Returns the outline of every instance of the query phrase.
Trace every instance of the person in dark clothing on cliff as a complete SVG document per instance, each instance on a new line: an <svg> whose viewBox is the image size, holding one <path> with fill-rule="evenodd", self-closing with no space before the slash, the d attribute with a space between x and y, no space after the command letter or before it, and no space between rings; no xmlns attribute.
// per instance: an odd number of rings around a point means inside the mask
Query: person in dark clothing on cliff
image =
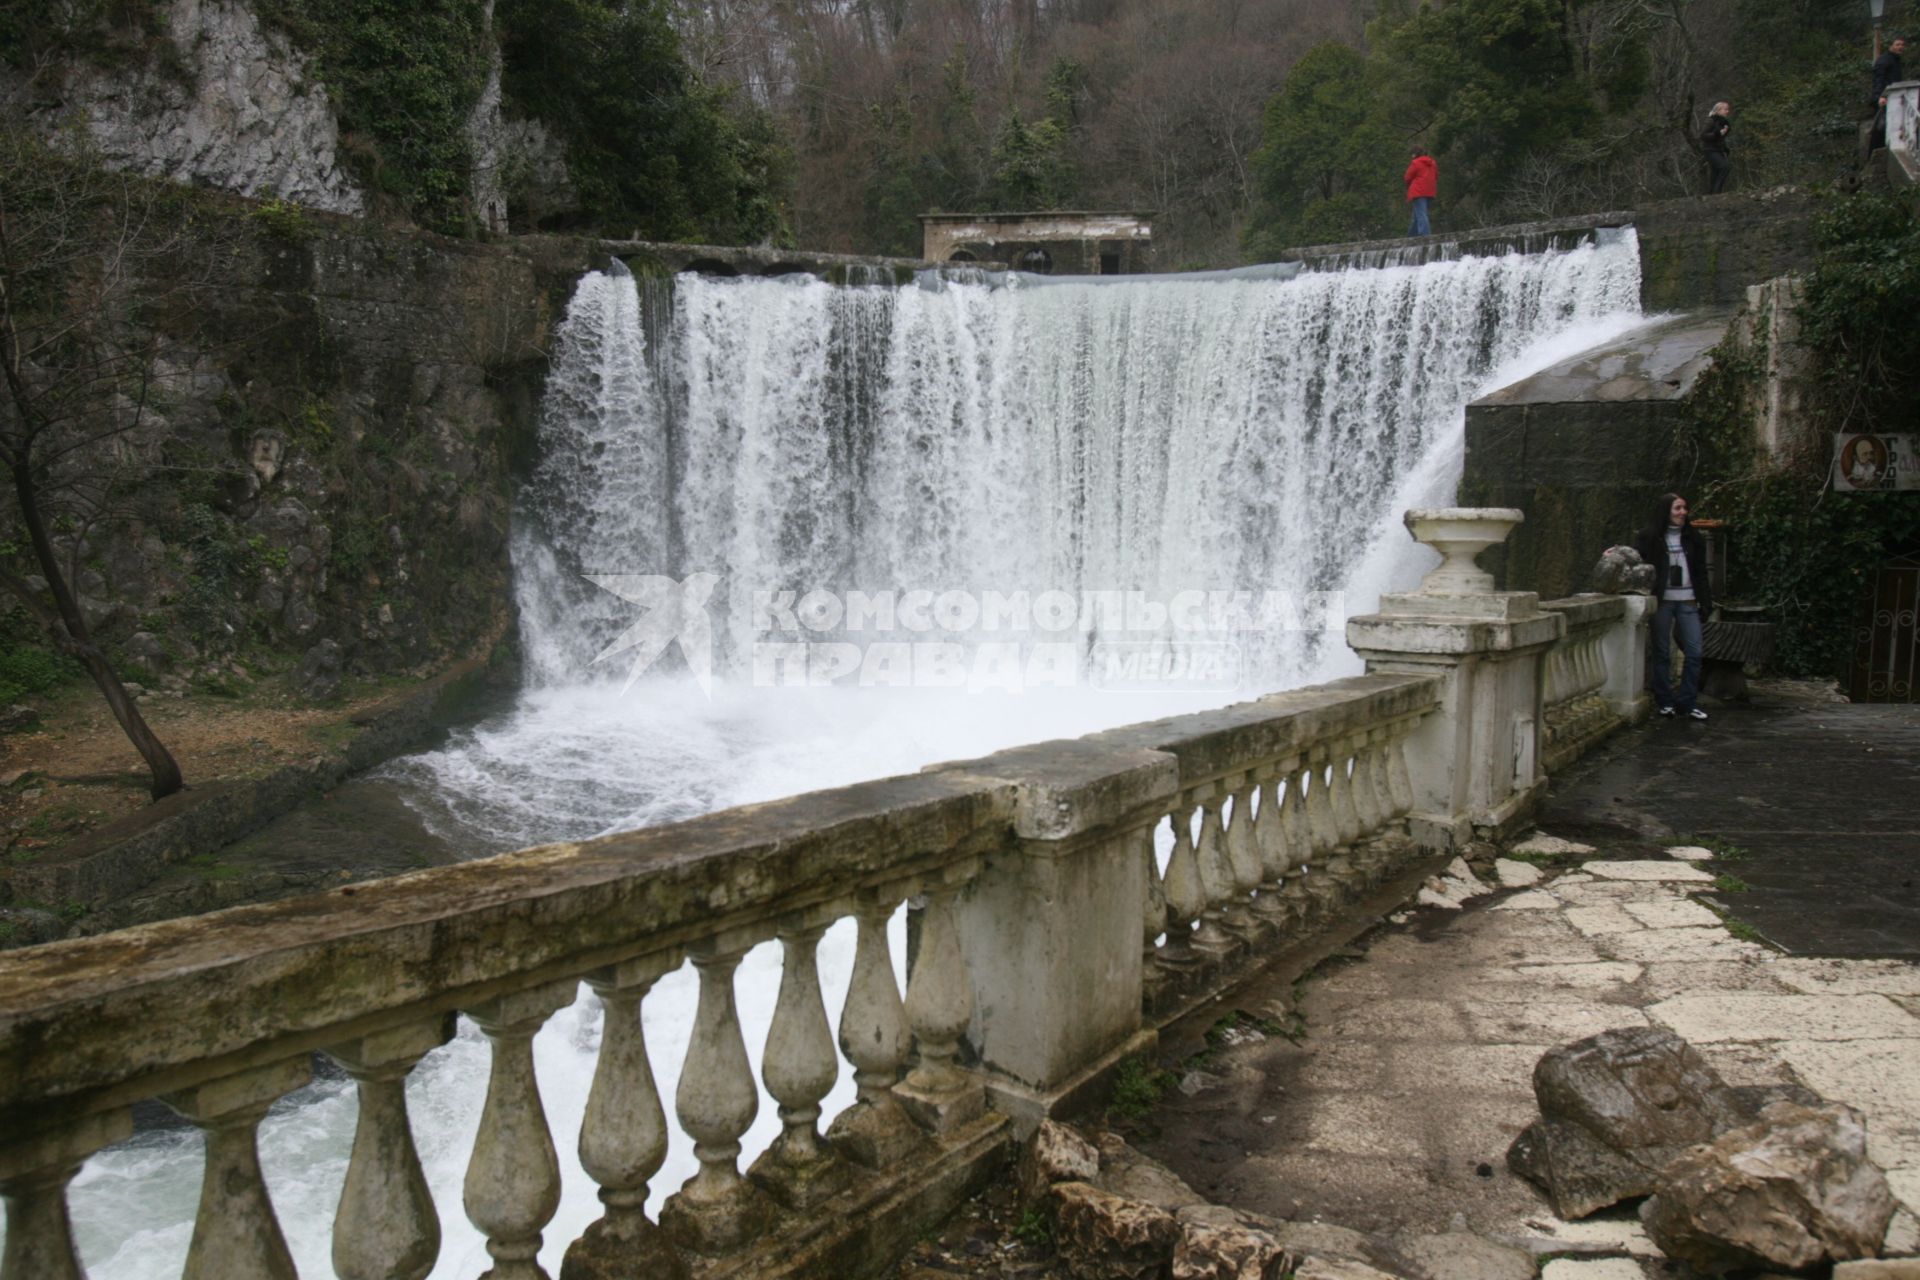
<svg viewBox="0 0 1920 1280"><path fill-rule="evenodd" d="M1655 519L1638 537L1634 546L1644 561L1655 568L1655 593L1658 605L1652 618L1651 651L1652 694L1660 716L1678 716L1704 721L1709 716L1696 705L1703 662L1703 621L1711 606L1704 539L1690 524L1688 503L1680 494L1668 493L1660 497ZM1677 629L1683 655L1683 672L1678 690L1671 687L1671 639Z"/></svg>
<svg viewBox="0 0 1920 1280"><path fill-rule="evenodd" d="M1412 149L1410 161L1404 176L1407 199L1412 208L1412 218L1408 236L1413 237L1431 235L1429 212L1431 204L1437 196L1437 164L1422 147L1416 146Z"/></svg>
<svg viewBox="0 0 1920 1280"><path fill-rule="evenodd" d="M1897 35L1874 63L1870 103L1875 111L1870 149L1878 149L1885 146L1888 88L1904 79L1903 59L1906 43L1905 38Z"/></svg>
<svg viewBox="0 0 1920 1280"><path fill-rule="evenodd" d="M1701 144L1709 169L1709 195L1724 192L1732 168L1726 135L1730 129L1730 103L1718 102L1713 108L1701 133Z"/></svg>

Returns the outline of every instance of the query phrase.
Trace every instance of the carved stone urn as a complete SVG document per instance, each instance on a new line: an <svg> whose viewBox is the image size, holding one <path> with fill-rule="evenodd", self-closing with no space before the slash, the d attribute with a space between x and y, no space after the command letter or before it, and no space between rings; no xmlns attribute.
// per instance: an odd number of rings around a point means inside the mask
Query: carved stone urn
<svg viewBox="0 0 1920 1280"><path fill-rule="evenodd" d="M1414 539L1435 549L1443 556L1443 562L1427 575L1419 588L1420 595L1481 595L1495 592L1494 576L1476 565L1476 557L1487 548L1501 543L1524 518L1522 510L1507 508L1441 508L1408 510L1403 519Z"/></svg>

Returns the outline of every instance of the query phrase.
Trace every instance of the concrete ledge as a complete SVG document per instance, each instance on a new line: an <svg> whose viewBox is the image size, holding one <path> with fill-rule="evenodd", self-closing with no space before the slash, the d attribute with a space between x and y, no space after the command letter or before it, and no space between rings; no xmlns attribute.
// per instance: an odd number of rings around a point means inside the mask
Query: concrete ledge
<svg viewBox="0 0 1920 1280"><path fill-rule="evenodd" d="M843 1280L882 1274L891 1268L923 1232L943 1221L1011 1158L1017 1145L1015 1129L1007 1116L989 1113L939 1142L927 1158L898 1163L850 1192L826 1202L807 1215L780 1222L760 1247L694 1268L699 1280Z"/></svg>
<svg viewBox="0 0 1920 1280"><path fill-rule="evenodd" d="M1158 1045L1158 1031L1152 1028L1143 1029L1053 1090L1043 1091L994 1072L986 1076L986 1090L993 1109L1011 1118L1016 1137L1023 1142L1044 1119L1083 1113L1104 1102L1110 1092L1112 1077L1127 1060L1154 1055Z"/></svg>

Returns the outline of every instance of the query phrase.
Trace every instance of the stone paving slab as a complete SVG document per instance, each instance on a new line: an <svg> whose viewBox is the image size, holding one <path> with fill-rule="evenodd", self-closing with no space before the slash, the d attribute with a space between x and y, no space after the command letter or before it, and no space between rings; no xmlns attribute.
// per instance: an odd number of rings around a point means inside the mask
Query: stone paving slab
<svg viewBox="0 0 1920 1280"><path fill-rule="evenodd" d="M1142 1146L1221 1203L1284 1217L1313 1217L1366 1231L1472 1231L1499 1240L1552 1234L1578 1249L1582 1232L1633 1229L1633 1223L1558 1224L1537 1191L1505 1169L1505 1148L1536 1113L1530 1075L1543 1049L1611 1027L1663 1023L1694 1042L1731 1084L1799 1083L1859 1109L1867 1120L1870 1149L1908 1210L1920 1209L1920 1017L1902 1004L1920 984L1920 967L1906 962L1802 960L1734 937L1693 898L1698 879L1609 879L1612 861L1603 857L1535 887L1510 889L1459 911L1416 910L1363 939L1365 953L1304 984L1298 1008L1308 1032L1300 1045L1277 1039L1228 1049L1206 1067L1223 1081L1193 1098L1173 1097ZM1639 1257L1653 1250L1642 1236L1628 1258L1555 1260L1550 1266L1588 1268L1542 1274L1643 1278ZM1238 996L1245 1007L1286 997L1254 986ZM1554 905L1504 906L1516 898L1545 895Z"/></svg>
<svg viewBox="0 0 1920 1280"><path fill-rule="evenodd" d="M1726 1040L1758 1041L1856 1041L1862 1039L1906 1038L1915 1059L1920 1059L1920 1045L1910 1042L1920 1035L1920 1021L1889 999L1879 995L1837 996L1774 995L1751 992L1719 992L1677 996L1652 1007L1650 1014L1696 1045Z"/></svg>
<svg viewBox="0 0 1920 1280"><path fill-rule="evenodd" d="M1597 861L1584 864L1582 870L1601 879L1617 881L1648 882L1687 882L1712 883L1714 875L1688 863L1650 860L1646 861Z"/></svg>

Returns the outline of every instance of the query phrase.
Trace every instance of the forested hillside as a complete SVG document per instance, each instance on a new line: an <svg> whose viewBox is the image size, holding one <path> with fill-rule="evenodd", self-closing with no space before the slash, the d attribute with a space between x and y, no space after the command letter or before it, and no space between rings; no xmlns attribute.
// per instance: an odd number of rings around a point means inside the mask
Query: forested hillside
<svg viewBox="0 0 1920 1280"><path fill-rule="evenodd" d="M107 133L138 133L142 113L112 80L145 77L147 100L165 99L167 80L228 73L192 47L245 22L292 46L294 88L317 81L339 126L339 162L357 193L330 206L402 217L443 232L555 229L884 253L915 253L921 211L1095 207L1154 211L1162 266L1215 266L1265 256L1287 244L1397 233L1405 226L1400 177L1411 144L1430 147L1440 163L1439 228L1622 206L1701 189L1698 128L1715 100L1733 102L1735 187L1829 180L1848 170L1866 103L1872 37L1861 0L1278 0L76 0L21 0L0 12L0 90L37 122L122 111ZM307 195L253 174L237 189ZM1890 0L1888 31L1901 30L1909 0Z"/></svg>
<svg viewBox="0 0 1920 1280"><path fill-rule="evenodd" d="M1848 169L1867 95L1872 35L1866 6L1857 0L1466 0L1353 4L1327 0L711 0L682 14L688 51L702 80L734 82L777 115L794 151L793 232L803 243L902 252L918 244L913 215L927 209L1094 207L1154 209L1161 262L1168 267L1227 264L1295 243L1400 233L1406 226L1400 180L1412 142L1433 148L1442 172L1437 219L1443 228L1625 205L1702 189L1699 124L1715 100L1733 102L1736 186L1827 180ZM1887 29L1898 30L1906 9L1890 3Z"/></svg>

